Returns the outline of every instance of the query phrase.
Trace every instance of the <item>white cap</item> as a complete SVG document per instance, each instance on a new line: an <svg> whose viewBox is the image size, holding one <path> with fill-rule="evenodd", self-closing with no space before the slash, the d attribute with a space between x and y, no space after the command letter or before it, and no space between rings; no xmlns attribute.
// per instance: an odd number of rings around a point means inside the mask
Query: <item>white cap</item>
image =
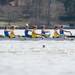
<svg viewBox="0 0 75 75"><path fill-rule="evenodd" d="M29 27L29 24L26 24L27 27Z"/></svg>

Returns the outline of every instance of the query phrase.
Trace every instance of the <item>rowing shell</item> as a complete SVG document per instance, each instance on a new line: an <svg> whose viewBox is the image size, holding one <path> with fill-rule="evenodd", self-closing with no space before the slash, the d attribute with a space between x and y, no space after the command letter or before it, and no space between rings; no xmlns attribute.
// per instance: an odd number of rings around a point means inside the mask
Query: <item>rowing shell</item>
<svg viewBox="0 0 75 75"><path fill-rule="evenodd" d="M12 38L11 39L6 37L2 38L0 38L0 41L6 40L10 40L11 42L11 40L20 41L25 41L23 40L32 41L38 41L43 40L52 41L50 40L58 41L71 40L75 40L75 36L68 36L60 38L29 38L22 36L18 36L20 37Z"/></svg>

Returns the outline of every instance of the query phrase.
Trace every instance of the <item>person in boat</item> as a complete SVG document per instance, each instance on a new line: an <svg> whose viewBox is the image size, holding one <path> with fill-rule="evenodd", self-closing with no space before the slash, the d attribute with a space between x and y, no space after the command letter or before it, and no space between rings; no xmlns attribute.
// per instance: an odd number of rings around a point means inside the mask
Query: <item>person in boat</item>
<svg viewBox="0 0 75 75"><path fill-rule="evenodd" d="M65 32L69 32L71 37L72 35L73 34L69 31L64 30L63 26L61 25L59 29L60 37L65 37L64 31Z"/></svg>
<svg viewBox="0 0 75 75"><path fill-rule="evenodd" d="M10 35L9 34L10 38L15 38L16 37L14 31L15 27L13 26L11 26Z"/></svg>
<svg viewBox="0 0 75 75"><path fill-rule="evenodd" d="M9 35L9 31L7 27L5 27L4 32L4 36L7 37L11 37Z"/></svg>
<svg viewBox="0 0 75 75"><path fill-rule="evenodd" d="M53 36L51 37L55 38L59 38L60 36L60 35L57 30L58 30L58 27L56 25L54 28Z"/></svg>
<svg viewBox="0 0 75 75"><path fill-rule="evenodd" d="M63 26L60 26L59 31L60 37L64 37L65 35L64 36L64 31Z"/></svg>
<svg viewBox="0 0 75 75"><path fill-rule="evenodd" d="M32 33L32 38L38 38L42 37L41 34L36 33L37 27L38 26L33 26Z"/></svg>
<svg viewBox="0 0 75 75"><path fill-rule="evenodd" d="M30 25L26 24L25 31L24 30L25 37L31 38L33 36L29 35L29 33L30 29L29 31L29 26Z"/></svg>
<svg viewBox="0 0 75 75"><path fill-rule="evenodd" d="M48 38L50 36L50 32L49 31L45 31L45 27L46 28L44 24L42 27L41 34L43 37Z"/></svg>

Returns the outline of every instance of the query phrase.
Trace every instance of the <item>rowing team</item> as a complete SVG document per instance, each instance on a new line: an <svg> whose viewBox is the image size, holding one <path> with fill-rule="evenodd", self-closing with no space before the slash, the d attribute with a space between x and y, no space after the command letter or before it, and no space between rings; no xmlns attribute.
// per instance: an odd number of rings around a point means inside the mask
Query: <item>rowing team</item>
<svg viewBox="0 0 75 75"><path fill-rule="evenodd" d="M41 34L36 33L37 27L38 26L33 26L33 29L31 30L29 29L29 25L26 25L24 33L25 35L24 36L28 38L39 38L43 37L47 38L51 36L50 31L46 31L45 26L44 24L41 29ZM53 38L57 38L64 37L65 36L64 32L68 32L72 35L70 31L65 31L63 28L63 26L57 27L56 25L54 28L54 31L52 35ZM5 27L4 33L5 37L13 38L17 37L16 36L14 32L15 27L14 26L10 28L12 29L10 30L9 31L7 27ZM33 33L30 35L29 32ZM58 31L59 28L59 33ZM9 34L9 32L10 32L10 33Z"/></svg>

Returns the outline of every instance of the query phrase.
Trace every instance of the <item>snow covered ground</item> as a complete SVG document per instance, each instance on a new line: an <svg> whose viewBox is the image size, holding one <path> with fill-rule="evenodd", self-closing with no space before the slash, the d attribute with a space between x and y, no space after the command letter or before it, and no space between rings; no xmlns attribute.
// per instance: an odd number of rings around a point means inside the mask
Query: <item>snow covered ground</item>
<svg viewBox="0 0 75 75"><path fill-rule="evenodd" d="M45 40L37 41L12 41L8 40L6 41L0 41L0 75L75 75L75 41L43 41ZM45 45L45 47L42 46Z"/></svg>

